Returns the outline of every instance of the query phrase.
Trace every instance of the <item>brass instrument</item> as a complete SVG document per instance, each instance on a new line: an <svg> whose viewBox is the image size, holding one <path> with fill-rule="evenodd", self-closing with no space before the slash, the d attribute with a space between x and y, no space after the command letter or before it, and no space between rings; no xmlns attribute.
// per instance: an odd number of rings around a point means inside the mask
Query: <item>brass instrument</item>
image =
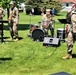
<svg viewBox="0 0 76 75"><path fill-rule="evenodd" d="M13 15L10 15L9 18L9 20L12 20Z"/></svg>
<svg viewBox="0 0 76 75"><path fill-rule="evenodd" d="M17 12L13 11L12 11L10 15L8 20L10 21L8 22L11 22L13 18L15 13Z"/></svg>
<svg viewBox="0 0 76 75"><path fill-rule="evenodd" d="M11 22L14 14L13 15L13 11L10 15L8 21L9 19L9 24Z"/></svg>

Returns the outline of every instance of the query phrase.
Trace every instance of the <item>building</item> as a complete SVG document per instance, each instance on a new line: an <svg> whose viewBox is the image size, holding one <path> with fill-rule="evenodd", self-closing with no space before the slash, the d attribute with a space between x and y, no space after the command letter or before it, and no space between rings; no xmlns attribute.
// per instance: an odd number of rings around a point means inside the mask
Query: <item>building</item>
<svg viewBox="0 0 76 75"><path fill-rule="evenodd" d="M62 7L62 11L70 11L72 8L73 7L76 5L76 0L59 0L61 3Z"/></svg>

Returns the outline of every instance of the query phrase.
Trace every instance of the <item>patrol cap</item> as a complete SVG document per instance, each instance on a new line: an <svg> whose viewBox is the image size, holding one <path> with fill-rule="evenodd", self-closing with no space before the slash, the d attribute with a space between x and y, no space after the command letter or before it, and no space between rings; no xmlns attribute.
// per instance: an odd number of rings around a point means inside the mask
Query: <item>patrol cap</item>
<svg viewBox="0 0 76 75"><path fill-rule="evenodd" d="M10 4L14 4L16 2L12 1L11 0Z"/></svg>
<svg viewBox="0 0 76 75"><path fill-rule="evenodd" d="M45 10L50 12L50 9L47 9Z"/></svg>

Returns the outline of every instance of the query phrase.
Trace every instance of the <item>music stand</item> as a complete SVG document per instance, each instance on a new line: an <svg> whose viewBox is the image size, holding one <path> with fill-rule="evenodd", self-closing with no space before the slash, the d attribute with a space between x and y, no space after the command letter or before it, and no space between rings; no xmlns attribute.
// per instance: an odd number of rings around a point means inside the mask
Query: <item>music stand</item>
<svg viewBox="0 0 76 75"><path fill-rule="evenodd" d="M60 23L64 24L64 28L65 28L65 24L67 24L68 23L66 19L58 19Z"/></svg>
<svg viewBox="0 0 76 75"><path fill-rule="evenodd" d="M60 23L64 24L64 30L65 30L65 24L69 23L67 21L66 19L58 19ZM64 41L65 41L65 38L64 38ZM65 36L64 36L65 37Z"/></svg>
<svg viewBox="0 0 76 75"><path fill-rule="evenodd" d="M58 19L60 23L66 24L67 23L68 23L66 19Z"/></svg>

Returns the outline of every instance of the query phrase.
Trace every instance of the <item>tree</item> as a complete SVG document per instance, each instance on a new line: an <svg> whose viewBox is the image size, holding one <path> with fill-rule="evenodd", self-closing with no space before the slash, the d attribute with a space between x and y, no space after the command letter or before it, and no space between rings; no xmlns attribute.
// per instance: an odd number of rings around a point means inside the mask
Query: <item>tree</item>
<svg viewBox="0 0 76 75"><path fill-rule="evenodd" d="M27 9L29 5L31 7L28 9L35 8L39 8L39 10L42 8L46 9L49 8L50 9L51 8L55 8L56 9L56 13L58 13L58 11L59 11L61 7L59 1L57 0L24 0L26 5L27 5L26 9Z"/></svg>
<svg viewBox="0 0 76 75"><path fill-rule="evenodd" d="M0 0L0 3L5 10L6 7L7 11L7 15L9 18L9 4L11 0ZM24 0L12 0L15 1L17 8L19 4L19 3L24 2Z"/></svg>
<svg viewBox="0 0 76 75"><path fill-rule="evenodd" d="M9 9L9 4L11 0L0 0L0 4L1 3L3 8L7 8L8 7ZM24 0L12 0L15 1L15 2L18 7L18 4L24 2Z"/></svg>

